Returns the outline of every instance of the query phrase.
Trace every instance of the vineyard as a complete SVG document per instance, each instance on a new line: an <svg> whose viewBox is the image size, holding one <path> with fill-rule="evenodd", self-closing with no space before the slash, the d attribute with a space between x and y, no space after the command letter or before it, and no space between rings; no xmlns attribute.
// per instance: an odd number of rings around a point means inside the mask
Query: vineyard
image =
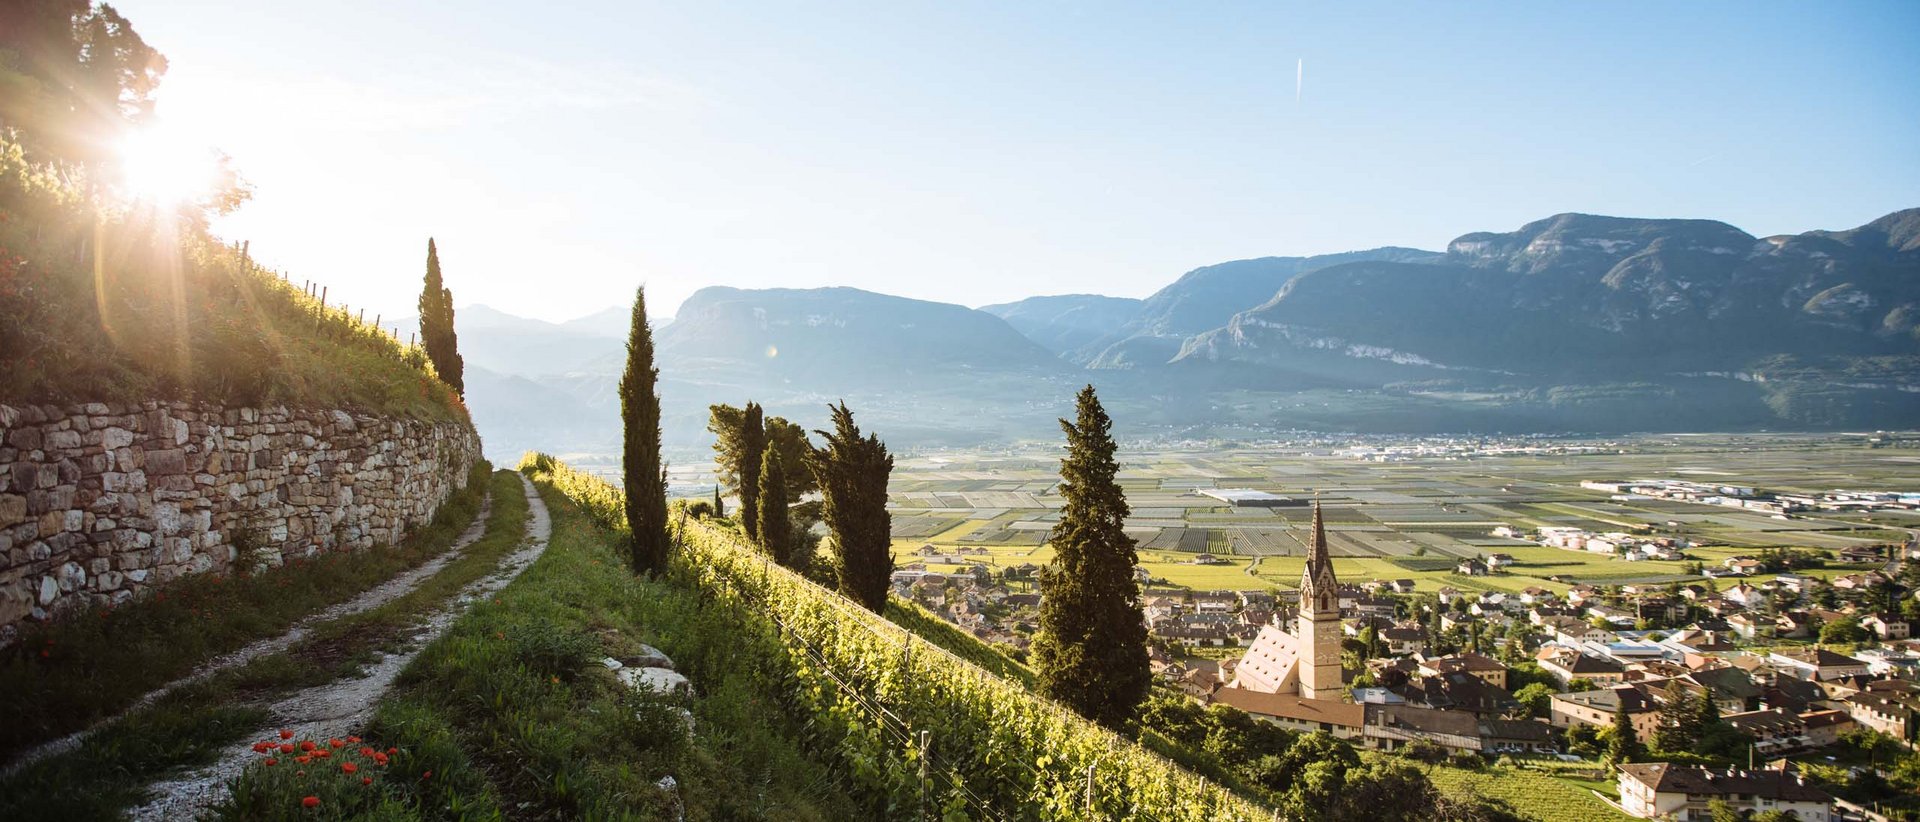
<svg viewBox="0 0 1920 822"><path fill-rule="evenodd" d="M1233 793L1116 734L1099 727L771 562L728 530L699 521L678 523L680 548L671 575L741 614L758 615L759 636L741 640L776 643L788 657L786 709L810 720L825 749L834 751L862 792L882 797L895 816L1015 819L1133 819L1190 822L1273 819L1274 812ZM530 455L521 465L535 480L550 483L610 530L625 529L619 491L544 455Z"/></svg>

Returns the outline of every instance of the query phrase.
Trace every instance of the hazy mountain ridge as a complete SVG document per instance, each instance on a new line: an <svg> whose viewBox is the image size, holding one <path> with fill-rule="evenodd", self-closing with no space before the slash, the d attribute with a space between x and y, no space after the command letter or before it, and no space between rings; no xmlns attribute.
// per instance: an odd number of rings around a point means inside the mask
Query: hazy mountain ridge
<svg viewBox="0 0 1920 822"><path fill-rule="evenodd" d="M701 289L656 333L666 434L671 444L700 443L707 403L758 398L773 412L807 421L843 397L903 444L984 442L1047 434L1076 386L1094 381L1126 423L1192 433L1257 425L1363 431L1734 429L1756 427L1899 426L1920 416L1920 208L1888 215L1858 228L1758 238L1720 222L1556 215L1510 231L1466 233L1441 253L1391 247L1347 254L1237 261L1195 269L1143 301L1083 294L1040 297L974 309L852 289ZM483 430L592 451L614 441L624 311L612 309L569 323L541 323L473 306L461 313L461 344L471 367L496 371L476 381L470 403ZM594 423L554 422L558 432L538 433L543 405Z"/></svg>

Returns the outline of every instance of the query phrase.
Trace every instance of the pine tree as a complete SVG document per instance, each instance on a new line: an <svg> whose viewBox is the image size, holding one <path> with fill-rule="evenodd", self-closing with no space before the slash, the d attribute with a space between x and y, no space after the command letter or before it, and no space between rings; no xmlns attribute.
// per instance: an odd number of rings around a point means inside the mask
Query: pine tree
<svg viewBox="0 0 1920 822"><path fill-rule="evenodd" d="M740 520L749 540L758 542L759 510L759 477L766 443L763 425L763 410L758 404L750 401L745 407L740 430L736 472L740 502Z"/></svg>
<svg viewBox="0 0 1920 822"><path fill-rule="evenodd" d="M1041 690L1089 718L1114 728L1124 725L1145 697L1150 685L1146 628L1134 571L1138 561L1134 541L1122 531L1129 507L1117 482L1116 446L1111 437L1111 422L1090 384L1078 396L1075 422L1060 421L1067 438L1067 456L1062 460L1059 492L1065 501L1059 520L1048 535L1057 556L1042 573L1040 625L1033 647Z"/></svg>
<svg viewBox="0 0 1920 822"><path fill-rule="evenodd" d="M894 460L877 436L861 433L844 401L830 408L833 431L816 431L826 444L810 453L809 465L823 494L823 515L840 556L839 586L843 593L874 612L883 611L892 572L890 516L886 510L887 484Z"/></svg>
<svg viewBox="0 0 1920 822"><path fill-rule="evenodd" d="M458 351L453 302L450 290L444 286L434 240L429 238L427 269L422 292L418 302L421 343L438 376L458 393L464 396L463 361Z"/></svg>
<svg viewBox="0 0 1920 822"><path fill-rule="evenodd" d="M779 451L770 447L765 451L759 478L758 511L758 533L760 545L776 562L784 566L790 565L792 540L785 471Z"/></svg>
<svg viewBox="0 0 1920 822"><path fill-rule="evenodd" d="M1625 696L1621 695L1614 712L1611 735L1608 741L1607 758L1608 767L1616 767L1641 757L1642 753L1636 730L1627 709Z"/></svg>
<svg viewBox="0 0 1920 822"><path fill-rule="evenodd" d="M630 558L634 572L647 575L664 569L670 545L667 531L666 468L661 455L660 405L657 390L658 370L654 365L654 347L645 309L644 287L638 289L632 310L626 369L618 386L624 432L623 458L625 510L631 534Z"/></svg>
<svg viewBox="0 0 1920 822"><path fill-rule="evenodd" d="M1692 721L1697 734L1703 735L1720 723L1721 717L1718 704L1715 700L1710 687L1703 687L1697 704L1696 715Z"/></svg>

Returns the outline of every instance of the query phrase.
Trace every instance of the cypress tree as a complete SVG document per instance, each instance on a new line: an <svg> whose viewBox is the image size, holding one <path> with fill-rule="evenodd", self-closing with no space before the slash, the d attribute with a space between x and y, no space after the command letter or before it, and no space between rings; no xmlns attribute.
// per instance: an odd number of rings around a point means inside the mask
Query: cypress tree
<svg viewBox="0 0 1920 822"><path fill-rule="evenodd" d="M792 543L787 496L787 480L779 451L769 447L764 453L758 488L758 531L760 544L775 562L785 566L790 564Z"/></svg>
<svg viewBox="0 0 1920 822"><path fill-rule="evenodd" d="M427 268L422 292L418 302L421 343L438 376L458 393L464 396L463 361L458 351L453 302L450 290L444 286L434 240L429 238Z"/></svg>
<svg viewBox="0 0 1920 822"><path fill-rule="evenodd" d="M716 487L714 490L712 507L716 517L724 517L726 514L721 492L720 484L716 481Z"/></svg>
<svg viewBox="0 0 1920 822"><path fill-rule="evenodd" d="M751 401L746 405L739 434L736 473L739 481L738 492L740 499L740 520L750 541L758 542L759 508L759 476L766 444L762 407Z"/></svg>
<svg viewBox="0 0 1920 822"><path fill-rule="evenodd" d="M817 431L827 445L811 452L810 467L823 494L823 515L840 554L839 583L842 592L873 612L884 610L892 569L890 516L886 510L887 484L894 461L884 445L875 435L862 435L845 403L830 407L833 432Z"/></svg>
<svg viewBox="0 0 1920 822"><path fill-rule="evenodd" d="M654 346L646 315L644 286L637 291L632 310L626 369L618 386L624 432L623 458L625 510L631 534L630 560L635 573L647 574L664 569L670 544L667 533L666 469L661 456L660 404L657 392L658 369L654 366Z"/></svg>
<svg viewBox="0 0 1920 822"><path fill-rule="evenodd" d="M1134 541L1122 531L1129 507L1115 478L1118 470L1110 421L1090 384L1078 394L1076 421L1060 420L1069 449L1061 464L1060 493L1065 500L1060 519L1048 536L1057 556L1042 573L1040 627L1033 646L1041 690L1085 716L1110 727L1121 727L1135 712L1150 688L1147 633L1134 571L1138 561Z"/></svg>
<svg viewBox="0 0 1920 822"><path fill-rule="evenodd" d="M1640 757L1642 753L1636 730L1627 711L1626 701L1624 697L1617 702L1613 718L1612 733L1608 743L1607 762L1610 767L1628 763Z"/></svg>

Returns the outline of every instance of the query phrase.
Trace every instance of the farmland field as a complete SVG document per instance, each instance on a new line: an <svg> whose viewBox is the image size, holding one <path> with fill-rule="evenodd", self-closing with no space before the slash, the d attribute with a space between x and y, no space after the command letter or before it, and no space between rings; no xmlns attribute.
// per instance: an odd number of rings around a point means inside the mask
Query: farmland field
<svg viewBox="0 0 1920 822"><path fill-rule="evenodd" d="M1122 448L1120 480L1134 512L1126 525L1140 546L1142 565L1157 583L1199 589L1291 588L1297 584L1311 517L1307 501L1321 500L1337 571L1343 580L1414 579L1418 589L1519 590L1533 585L1562 591L1573 583L1617 584L1688 579L1685 561L1623 561L1608 555L1558 549L1491 535L1495 527L1575 526L1600 531L1639 529L1683 536L1696 543L1688 557L1710 565L1774 545L1834 550L1901 540L1920 527L1920 513L1905 511L1823 513L1780 519L1739 509L1667 500L1620 500L1580 487L1581 480L1702 479L1775 491L1920 490L1920 450L1870 447L1865 436L1835 435L1672 435L1600 442L1528 441L1523 445L1457 443L1387 463L1362 460L1339 442L1264 443L1212 448ZM897 563L913 562L912 552L928 544L944 553L966 547L969 561L1000 568L1049 561L1046 533L1058 516L1056 446L988 452L942 451L899 455L890 489ZM1269 508L1233 507L1199 492L1227 488L1253 489L1291 498L1293 505ZM1469 577L1454 573L1460 559L1507 553L1516 559L1507 573ZM1812 573L1826 577L1858 569L1838 565ZM1196 564L1202 552L1214 554L1223 564Z"/></svg>

